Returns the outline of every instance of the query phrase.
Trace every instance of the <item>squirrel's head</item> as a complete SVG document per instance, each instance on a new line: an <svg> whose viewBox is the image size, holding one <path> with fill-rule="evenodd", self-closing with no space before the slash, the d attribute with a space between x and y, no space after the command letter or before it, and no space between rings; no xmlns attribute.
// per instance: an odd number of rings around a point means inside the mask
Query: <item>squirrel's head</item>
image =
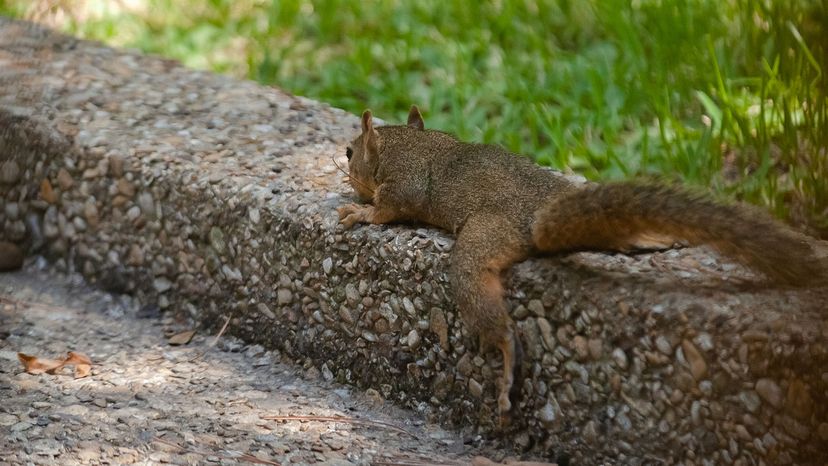
<svg viewBox="0 0 828 466"><path fill-rule="evenodd" d="M349 166L349 177L350 183L360 198L365 201L372 200L377 186L376 175L377 169L384 145L382 135L374 128L372 115L370 110L364 110L361 120L362 132L346 149ZM412 105L408 117L407 125L419 130L425 129L423 119L417 107Z"/></svg>

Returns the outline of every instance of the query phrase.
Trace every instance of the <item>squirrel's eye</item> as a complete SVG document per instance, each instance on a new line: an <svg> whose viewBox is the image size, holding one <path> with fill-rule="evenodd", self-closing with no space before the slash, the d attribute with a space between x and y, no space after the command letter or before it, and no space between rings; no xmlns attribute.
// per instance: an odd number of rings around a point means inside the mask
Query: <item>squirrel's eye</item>
<svg viewBox="0 0 828 466"><path fill-rule="evenodd" d="M349 147L347 148L346 149L346 156L349 161L350 161L353 154L353 150Z"/></svg>

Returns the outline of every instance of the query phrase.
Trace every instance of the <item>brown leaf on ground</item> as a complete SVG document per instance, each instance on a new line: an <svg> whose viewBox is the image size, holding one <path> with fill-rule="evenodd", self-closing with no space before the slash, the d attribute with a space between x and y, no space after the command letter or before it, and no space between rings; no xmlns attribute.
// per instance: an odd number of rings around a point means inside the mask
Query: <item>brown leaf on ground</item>
<svg viewBox="0 0 828 466"><path fill-rule="evenodd" d="M35 375L45 373L55 374L59 369L65 366L75 366L74 374L75 378L81 378L90 375L92 362L90 358L84 354L70 351L64 360L57 360L40 358L22 353L18 353L18 358L28 373Z"/></svg>
<svg viewBox="0 0 828 466"><path fill-rule="evenodd" d="M44 359L22 353L17 353L18 358L23 365L27 373L35 375L46 373L53 373L64 366L64 361L48 359Z"/></svg>
<svg viewBox="0 0 828 466"><path fill-rule="evenodd" d="M524 461L506 460L506 463L497 463L490 460L484 457L478 456L474 458L473 457L471 465L476 466L500 466L504 465L511 466L557 466L557 464L555 463Z"/></svg>
<svg viewBox="0 0 828 466"><path fill-rule="evenodd" d="M77 378L82 378L88 376L91 372L91 365L87 364L79 364L75 366L74 374L74 378L79 379Z"/></svg>
<svg viewBox="0 0 828 466"><path fill-rule="evenodd" d="M67 358L64 363L67 365L73 364L75 365L74 376L76 379L88 376L91 372L91 367L92 363L90 358L84 354L70 351Z"/></svg>
<svg viewBox="0 0 828 466"><path fill-rule="evenodd" d="M168 343L175 346L179 345L183 345L189 343L193 337L196 332L195 330L191 330L176 334L169 338Z"/></svg>
<svg viewBox="0 0 828 466"><path fill-rule="evenodd" d="M65 364L87 365L91 365L92 363L91 359L87 356L85 354L71 351L69 351L65 360Z"/></svg>

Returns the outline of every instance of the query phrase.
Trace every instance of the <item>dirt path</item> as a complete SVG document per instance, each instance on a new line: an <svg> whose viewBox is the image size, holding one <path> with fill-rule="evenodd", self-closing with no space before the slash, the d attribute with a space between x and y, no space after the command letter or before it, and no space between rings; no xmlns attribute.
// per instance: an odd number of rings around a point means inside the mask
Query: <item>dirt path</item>
<svg viewBox="0 0 828 466"><path fill-rule="evenodd" d="M80 279L38 269L33 264L24 271L0 275L0 449L0 464L255 464L315 464L338 465L361 464L466 464L475 451L457 434L424 422L417 414L392 407L376 394L362 393L328 382L314 367L306 370L278 362L280 357L257 346L245 346L223 335L213 347L214 336L197 334L188 345L171 346L165 335L183 330L126 296L111 295L87 288ZM67 367L56 375L24 373L16 352L51 358L61 358L68 350L86 353L95 364L89 377L75 379ZM352 421L279 421L262 419L267 415L345 417Z"/></svg>

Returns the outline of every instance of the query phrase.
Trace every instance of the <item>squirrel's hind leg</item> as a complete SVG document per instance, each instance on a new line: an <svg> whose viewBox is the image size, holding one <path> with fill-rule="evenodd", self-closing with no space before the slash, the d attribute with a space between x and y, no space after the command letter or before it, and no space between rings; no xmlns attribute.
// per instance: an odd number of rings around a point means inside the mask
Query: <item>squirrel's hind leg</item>
<svg viewBox="0 0 828 466"><path fill-rule="evenodd" d="M522 348L517 337L515 325L508 312L501 275L515 263L526 258L529 253L528 243L517 229L512 227L508 220L495 216L478 216L468 220L459 234L452 254L451 281L460 314L469 329L478 334L483 345L499 349L503 359L503 377L499 380L498 409L502 421L507 419L512 406L510 396L514 383L515 376L521 365Z"/></svg>

